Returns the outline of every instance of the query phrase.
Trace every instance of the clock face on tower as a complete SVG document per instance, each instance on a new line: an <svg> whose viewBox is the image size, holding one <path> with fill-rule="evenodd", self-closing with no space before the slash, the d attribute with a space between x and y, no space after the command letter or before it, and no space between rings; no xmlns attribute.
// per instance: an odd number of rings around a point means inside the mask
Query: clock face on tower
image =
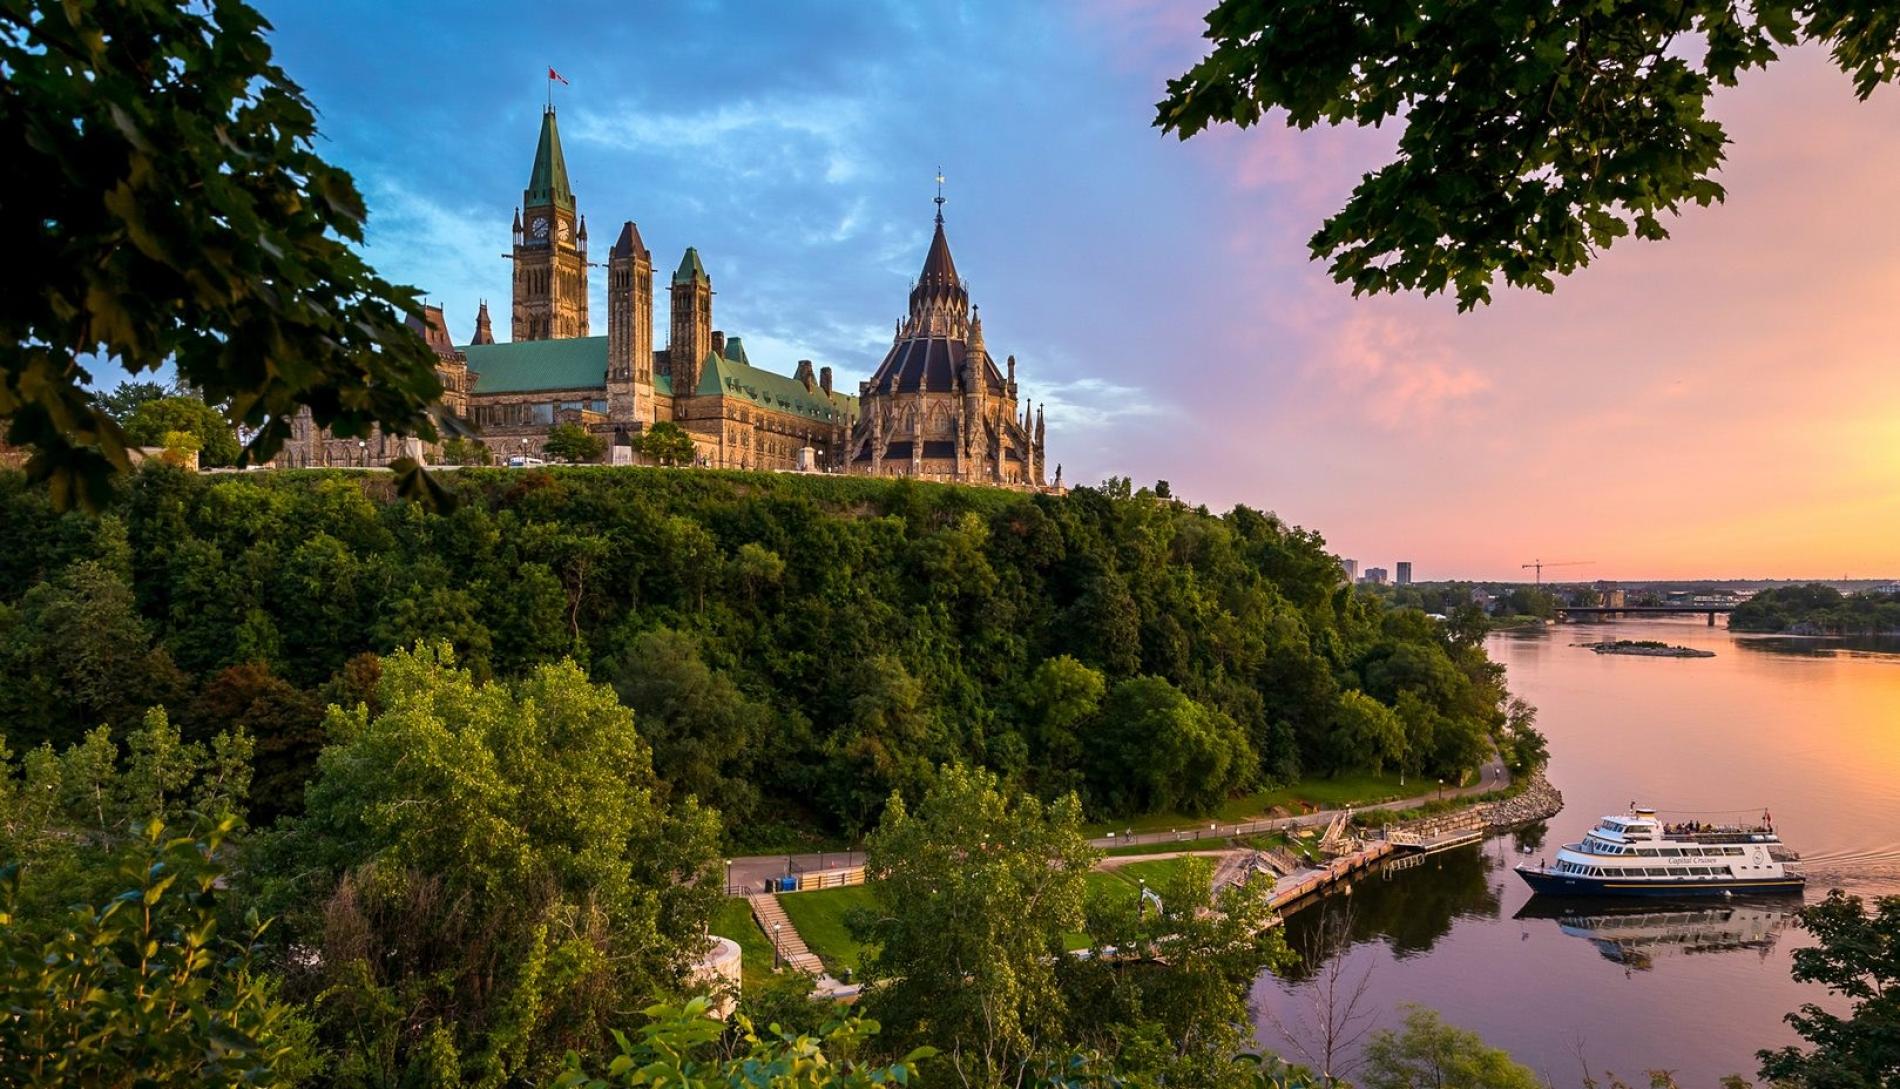
<svg viewBox="0 0 1900 1089"><path fill-rule="evenodd" d="M565 221L558 221L558 240L564 244L569 240L570 230L569 224Z"/></svg>
<svg viewBox="0 0 1900 1089"><path fill-rule="evenodd" d="M544 216L534 218L532 226L532 230L535 237L541 239L546 239L549 231L549 224L548 219Z"/></svg>

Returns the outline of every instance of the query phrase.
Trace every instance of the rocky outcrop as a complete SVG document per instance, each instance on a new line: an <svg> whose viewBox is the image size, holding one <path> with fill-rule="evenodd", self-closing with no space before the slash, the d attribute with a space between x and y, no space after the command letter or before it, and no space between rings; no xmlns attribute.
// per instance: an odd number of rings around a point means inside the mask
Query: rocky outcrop
<svg viewBox="0 0 1900 1089"><path fill-rule="evenodd" d="M1541 770L1532 778L1523 791L1513 797L1477 807L1487 827L1498 829L1544 820L1556 815L1563 807L1563 796L1545 777Z"/></svg>

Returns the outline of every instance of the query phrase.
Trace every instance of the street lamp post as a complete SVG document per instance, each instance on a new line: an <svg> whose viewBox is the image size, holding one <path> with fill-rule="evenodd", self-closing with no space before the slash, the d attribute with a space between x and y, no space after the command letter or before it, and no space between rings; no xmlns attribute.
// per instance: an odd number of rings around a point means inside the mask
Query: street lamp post
<svg viewBox="0 0 1900 1089"><path fill-rule="evenodd" d="M359 439L359 448L362 466L367 468L367 454L366 449L367 445L366 440Z"/></svg>
<svg viewBox="0 0 1900 1089"><path fill-rule="evenodd" d="M732 889L732 870L733 860L729 858L725 860L726 874L726 890L729 895Z"/></svg>
<svg viewBox="0 0 1900 1089"><path fill-rule="evenodd" d="M781 959L780 934L781 924L774 922L773 927L774 955L774 971L779 970Z"/></svg>

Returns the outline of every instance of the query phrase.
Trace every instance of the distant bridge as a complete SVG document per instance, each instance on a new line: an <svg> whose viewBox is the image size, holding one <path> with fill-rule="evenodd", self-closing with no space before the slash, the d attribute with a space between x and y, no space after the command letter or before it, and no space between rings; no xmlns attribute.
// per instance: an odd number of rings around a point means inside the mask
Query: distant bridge
<svg viewBox="0 0 1900 1089"><path fill-rule="evenodd" d="M1558 621L1587 618L1608 619L1623 615L1650 615L1707 614L1708 626L1714 627L1716 614L1733 612L1736 607L1734 603L1723 604L1607 606L1558 606L1555 611Z"/></svg>

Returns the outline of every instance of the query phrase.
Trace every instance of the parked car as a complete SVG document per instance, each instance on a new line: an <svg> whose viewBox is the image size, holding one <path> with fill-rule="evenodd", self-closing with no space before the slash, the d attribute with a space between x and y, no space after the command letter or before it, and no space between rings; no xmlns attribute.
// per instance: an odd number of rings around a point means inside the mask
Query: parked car
<svg viewBox="0 0 1900 1089"><path fill-rule="evenodd" d="M539 466L547 464L544 459L526 455L513 455L508 458L507 465L512 468Z"/></svg>

